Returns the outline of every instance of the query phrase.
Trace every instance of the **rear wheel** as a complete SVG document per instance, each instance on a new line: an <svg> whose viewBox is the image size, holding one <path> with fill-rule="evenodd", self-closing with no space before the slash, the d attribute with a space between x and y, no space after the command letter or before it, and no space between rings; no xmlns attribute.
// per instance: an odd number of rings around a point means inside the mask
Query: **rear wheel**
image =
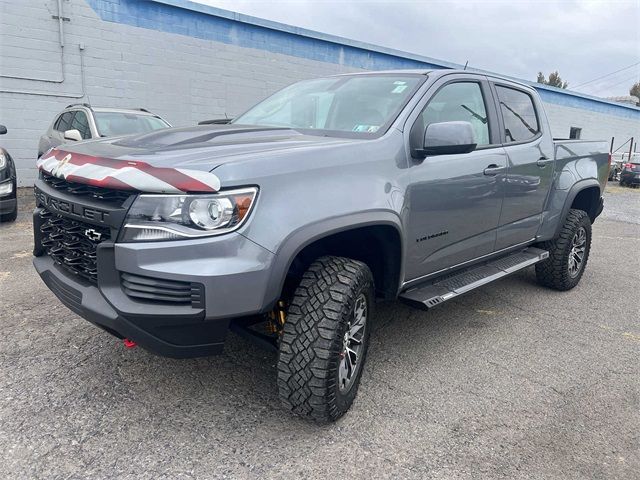
<svg viewBox="0 0 640 480"><path fill-rule="evenodd" d="M557 238L542 245L543 248L549 251L549 259L536 264L536 277L540 284L562 291L572 289L579 283L587 264L591 242L591 222L587 213L581 210L571 209Z"/></svg>
<svg viewBox="0 0 640 480"><path fill-rule="evenodd" d="M321 422L330 422L338 419L347 411L353 402L357 392L367 353L373 309L373 280L369 268L362 262L340 257L322 257L314 262L305 273L291 301L281 339L278 360L278 388L280 398L285 407L297 414Z"/></svg>

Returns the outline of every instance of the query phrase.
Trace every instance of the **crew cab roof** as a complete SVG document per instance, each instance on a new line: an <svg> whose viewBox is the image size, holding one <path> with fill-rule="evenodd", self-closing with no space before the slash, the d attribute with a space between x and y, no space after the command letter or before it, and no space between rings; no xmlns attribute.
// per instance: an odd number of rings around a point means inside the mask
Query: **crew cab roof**
<svg viewBox="0 0 640 480"><path fill-rule="evenodd" d="M436 77L453 74L465 74L471 76L481 76L489 78L493 80L498 80L502 82L507 82L531 90L533 90L531 86L512 78L497 75L486 72L472 70L450 69L442 68L444 69L399 69L375 71L356 72L333 75L337 77L344 76L361 76L385 74L396 74L400 75L404 74L417 75L428 75Z"/></svg>

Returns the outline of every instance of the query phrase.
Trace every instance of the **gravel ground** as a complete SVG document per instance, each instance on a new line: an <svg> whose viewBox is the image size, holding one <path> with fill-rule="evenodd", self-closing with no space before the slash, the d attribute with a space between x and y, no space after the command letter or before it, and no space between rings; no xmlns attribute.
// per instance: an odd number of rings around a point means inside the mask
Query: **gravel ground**
<svg viewBox="0 0 640 480"><path fill-rule="evenodd" d="M140 349L126 350L122 344L65 309L38 279L31 265L30 197L23 191L18 222L0 227L0 465L0 478L119 478L166 479L197 478L363 478L469 479L488 478L638 479L640 470L640 336L638 296L640 285L640 192L612 186L607 194L605 214L595 223L592 254L581 284L571 292L559 293L537 287L531 269L483 288L426 313L396 303L380 304L371 348L359 394L351 411L335 425L320 427L290 416L279 407L275 385L275 355L257 349L250 343L231 335L223 356L191 360L173 360L153 356Z"/></svg>
<svg viewBox="0 0 640 480"><path fill-rule="evenodd" d="M640 224L640 188L620 187L618 182L611 182L606 189L605 206L602 216L604 218L624 222Z"/></svg>

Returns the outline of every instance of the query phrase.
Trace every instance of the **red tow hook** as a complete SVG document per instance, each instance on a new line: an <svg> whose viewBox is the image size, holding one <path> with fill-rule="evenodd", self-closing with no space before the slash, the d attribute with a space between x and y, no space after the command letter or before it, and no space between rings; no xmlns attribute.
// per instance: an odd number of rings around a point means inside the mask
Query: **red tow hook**
<svg viewBox="0 0 640 480"><path fill-rule="evenodd" d="M137 343L129 339L125 338L123 341L125 347L129 349L134 348L137 346Z"/></svg>

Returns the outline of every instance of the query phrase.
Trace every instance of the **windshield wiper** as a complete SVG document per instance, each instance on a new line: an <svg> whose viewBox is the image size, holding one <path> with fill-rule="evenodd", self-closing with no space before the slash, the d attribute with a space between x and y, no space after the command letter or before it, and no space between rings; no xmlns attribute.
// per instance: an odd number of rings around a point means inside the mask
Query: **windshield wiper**
<svg viewBox="0 0 640 480"><path fill-rule="evenodd" d="M479 120L484 124L488 123L487 122L487 117L483 117L465 105L464 104L460 106L468 111L473 117Z"/></svg>
<svg viewBox="0 0 640 480"><path fill-rule="evenodd" d="M528 130L534 135L538 133L537 130L533 129L526 121L522 116L515 111L505 103L501 101L500 104L502 105L510 111L513 115L517 117Z"/></svg>

